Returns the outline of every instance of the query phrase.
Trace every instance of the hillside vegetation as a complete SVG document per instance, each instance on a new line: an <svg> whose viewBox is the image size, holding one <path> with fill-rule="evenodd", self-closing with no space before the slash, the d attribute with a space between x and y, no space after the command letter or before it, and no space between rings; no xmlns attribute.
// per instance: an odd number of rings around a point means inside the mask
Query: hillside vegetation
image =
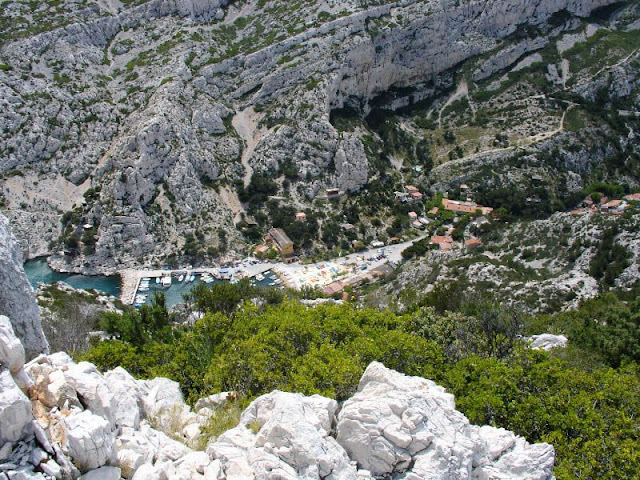
<svg viewBox="0 0 640 480"><path fill-rule="evenodd" d="M637 412L640 407L640 349L640 299L625 300L612 293L587 302L574 312L529 317L481 299L469 300L454 311L440 311L428 305L403 315L359 307L351 304L308 307L283 296L265 297L260 290L252 291L241 285L243 300L228 300L230 286L204 288L192 300L206 314L191 326L175 326L159 298L154 306L103 317L103 326L118 339L97 343L83 357L105 370L119 365L141 377L166 376L180 382L186 396L193 401L208 393L232 390L240 393L242 403L275 389L313 394L317 393L343 400L352 395L366 366L374 359L401 372L433 379L455 394L458 408L473 422L508 428L532 441L552 442L557 452L556 476L561 479L578 478L632 478L640 469L640 458L635 447L640 439ZM547 353L526 349L520 335L550 331L567 334L570 346Z"/></svg>

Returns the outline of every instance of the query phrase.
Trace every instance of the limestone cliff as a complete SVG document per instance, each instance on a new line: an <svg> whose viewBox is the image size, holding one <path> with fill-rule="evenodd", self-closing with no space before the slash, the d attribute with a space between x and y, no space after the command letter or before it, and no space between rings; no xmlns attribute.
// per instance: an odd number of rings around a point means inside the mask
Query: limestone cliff
<svg viewBox="0 0 640 480"><path fill-rule="evenodd" d="M337 2L307 2L290 9L287 2L152 1L126 7L118 2L100 2L91 8L68 5L54 13L51 22L27 28L17 21L25 7L13 3L4 12L5 23L13 25L0 50L6 66L0 70L0 87L5 107L0 115L0 172L14 172L2 180L7 190L4 201L27 254L58 253L56 267L91 272L109 272L135 263L160 264L168 252L181 250L186 235L200 233L207 248L220 247L214 224L228 231L231 245L240 245L242 238L234 226L247 217L245 209L228 190L228 185L249 185L253 174L271 175L292 204L305 205L327 186L357 192L379 171L371 164L362 138L339 131L330 122L331 111L347 106L363 114L383 99L386 107L397 108L424 99L450 85L453 68L472 56L492 53L473 77L482 79L517 61L526 52L541 48L566 28L576 28L576 22L546 25L554 16L583 17L612 0L401 1L383 2L345 0ZM296 167L290 177L281 174L290 162ZM60 230L60 211L70 214ZM246 118L247 107L253 107L254 117ZM32 15L46 15L42 5ZM78 247L73 236L86 239Z"/></svg>
<svg viewBox="0 0 640 480"><path fill-rule="evenodd" d="M48 344L42 330L38 307L35 298L34 292L27 278L23 268L23 258L19 247L12 233L6 218L0 214L0 315L9 316L14 329L24 348L27 358L30 359L41 353L48 351Z"/></svg>

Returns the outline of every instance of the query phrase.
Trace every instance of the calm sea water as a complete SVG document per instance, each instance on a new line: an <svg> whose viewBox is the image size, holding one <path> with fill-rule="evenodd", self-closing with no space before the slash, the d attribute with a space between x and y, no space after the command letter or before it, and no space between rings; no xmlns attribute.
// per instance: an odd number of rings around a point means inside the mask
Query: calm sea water
<svg viewBox="0 0 640 480"><path fill-rule="evenodd" d="M24 265L25 272L33 288L37 288L37 283L51 284L59 281L63 281L73 287L87 290L92 289L98 290L114 296L119 297L120 293L120 280L119 276L88 276L76 274L60 273L53 270L49 267L45 258L39 258L27 261Z"/></svg>
<svg viewBox="0 0 640 480"><path fill-rule="evenodd" d="M37 289L37 283L52 284L61 280L75 288L88 290L93 289L118 297L120 293L120 276L90 276L75 274L60 273L53 270L49 267L45 257L26 261L24 268L31 285ZM153 292L156 288L164 293L168 307L178 304L183 302L183 294L187 293L196 285L201 283L198 275L193 283L179 282L174 277L171 287L165 288L155 284L155 278L150 281L150 290L144 293L148 294L147 304L153 296ZM267 275L263 281L256 283L261 286L267 286L276 279L275 275ZM220 283L217 279L214 283Z"/></svg>
<svg viewBox="0 0 640 480"><path fill-rule="evenodd" d="M189 292L192 288L201 283L199 274L193 282L180 282L175 278L172 279L172 285L167 288L155 283L155 278L151 278L148 291L144 292L138 292L148 295L146 304L150 304L156 290L160 292L164 293L167 305L169 307L183 302L183 295ZM256 283L259 286L267 286L277 278L274 274L266 275L264 280ZM224 282L224 280L215 280L208 285L212 285Z"/></svg>

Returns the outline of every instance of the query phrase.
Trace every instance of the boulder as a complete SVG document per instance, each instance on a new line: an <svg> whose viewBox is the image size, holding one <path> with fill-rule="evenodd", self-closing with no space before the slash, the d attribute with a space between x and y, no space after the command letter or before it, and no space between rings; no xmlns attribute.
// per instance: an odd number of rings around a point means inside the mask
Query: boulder
<svg viewBox="0 0 640 480"><path fill-rule="evenodd" d="M213 394L207 397L199 399L196 403L194 407L194 411L198 412L204 408L207 408L213 410L223 406L230 400L236 398L237 394L234 392L220 392L222 393Z"/></svg>
<svg viewBox="0 0 640 480"><path fill-rule="evenodd" d="M74 410L69 416L63 419L66 436L65 452L72 458L75 465L83 472L87 472L105 465L115 465L117 461L116 451L112 434L112 427L106 419L87 410L81 412Z"/></svg>
<svg viewBox="0 0 640 480"><path fill-rule="evenodd" d="M78 480L120 480L121 476L120 477L121 472L119 468L115 467L105 466L90 471L81 476Z"/></svg>
<svg viewBox="0 0 640 480"><path fill-rule="evenodd" d="M246 476L260 478L270 475L276 475L282 478L313 478L342 479L357 478L357 473L344 450L330 435L332 421L338 406L336 401L316 395L309 397L297 394L276 391L260 397L250 404L241 417L239 426L221 435L217 441L208 447L207 452L213 458L221 459L227 478Z"/></svg>
<svg viewBox="0 0 640 480"><path fill-rule="evenodd" d="M25 354L24 349L20 341L15 335L12 325L8 317L0 314L0 365L4 366L10 370L12 374L15 374L21 370L25 362Z"/></svg>
<svg viewBox="0 0 640 480"><path fill-rule="evenodd" d="M140 421L140 413L139 402L142 403L142 398L138 382L125 370L121 367L117 367L116 369L106 372L104 376L107 385L115 397L117 408L115 414L115 422L117 427L129 427L134 429L138 428Z"/></svg>
<svg viewBox="0 0 640 480"><path fill-rule="evenodd" d="M431 381L416 377L409 377L385 368L381 363L373 362L366 370L360 382L357 393L345 403L338 416L337 440L361 468L368 470L374 476L402 474L404 479L487 478L524 478L551 479L554 455L553 447L547 444L530 445L523 439L506 430L472 426L463 414L455 410L453 396Z"/></svg>
<svg viewBox="0 0 640 480"><path fill-rule="evenodd" d="M554 348L560 348L564 347L568 344L568 340L566 336L562 335L544 334L536 335L525 338L528 340L530 348L548 351Z"/></svg>
<svg viewBox="0 0 640 480"><path fill-rule="evenodd" d="M23 257L15 238L10 229L8 220L0 213L0 286L0 315L5 315L9 317L15 334L21 341L27 359L31 359L40 353L48 351L49 346L42 330L39 312L34 293L23 269Z"/></svg>
<svg viewBox="0 0 640 480"><path fill-rule="evenodd" d="M0 449L4 446L6 442L16 442L27 437L33 433L33 427L32 423L33 417L31 404L29 400L22 391L16 384L9 370L0 370Z"/></svg>
<svg viewBox="0 0 640 480"><path fill-rule="evenodd" d="M83 405L93 413L102 417L109 421L110 424L115 427L118 406L115 398L104 378L93 364L86 362L81 362L77 364L71 364L64 372L64 376L67 381L76 391L79 399Z"/></svg>

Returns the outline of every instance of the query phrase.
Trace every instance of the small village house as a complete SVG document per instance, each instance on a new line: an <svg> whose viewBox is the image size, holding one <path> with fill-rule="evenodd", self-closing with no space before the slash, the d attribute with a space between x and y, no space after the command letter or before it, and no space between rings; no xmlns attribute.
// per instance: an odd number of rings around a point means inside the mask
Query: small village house
<svg viewBox="0 0 640 480"><path fill-rule="evenodd" d="M294 253L294 248L293 243L284 231L280 228L271 228L268 233L266 237L267 241L271 242L281 255L285 261L293 259Z"/></svg>
<svg viewBox="0 0 640 480"><path fill-rule="evenodd" d="M464 245L467 250L474 250L481 246L482 245L482 241L480 239L476 238L473 238L466 240Z"/></svg>

